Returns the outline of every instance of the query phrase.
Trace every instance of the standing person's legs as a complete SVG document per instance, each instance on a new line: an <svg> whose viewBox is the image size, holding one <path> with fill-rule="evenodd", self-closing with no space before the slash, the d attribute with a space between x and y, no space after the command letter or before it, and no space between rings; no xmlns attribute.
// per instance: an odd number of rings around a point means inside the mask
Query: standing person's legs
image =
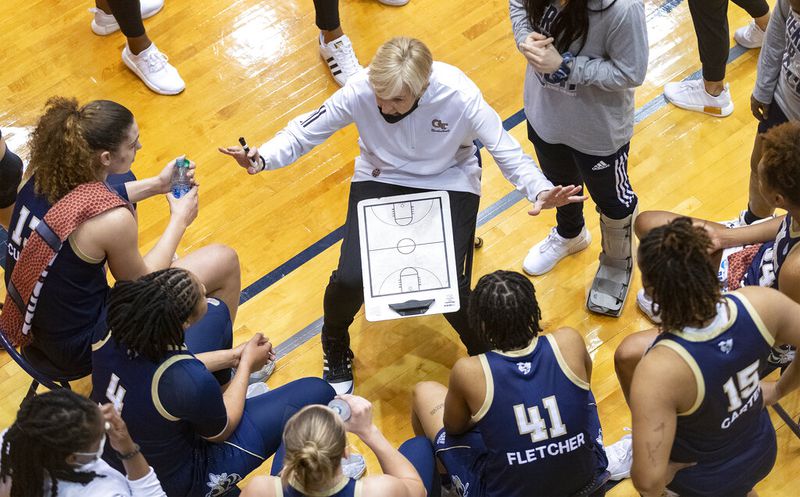
<svg viewBox="0 0 800 497"><path fill-rule="evenodd" d="M355 55L350 39L344 33L341 27L338 5L338 0L314 0L316 16L316 25L320 29L319 42L320 55L327 65L335 81L341 86L345 84L348 78L362 69Z"/></svg>
<svg viewBox="0 0 800 497"><path fill-rule="evenodd" d="M541 275L551 270L563 257L587 248L591 241L591 236L585 227L582 202L558 206L556 216L557 225L545 239L531 248L523 263L523 268L529 275ZM561 144L551 144L544 141L528 122L528 138L533 144L543 173L555 186L574 185L582 185L582 179L569 147Z"/></svg>
<svg viewBox="0 0 800 497"><path fill-rule="evenodd" d="M743 221L748 225L760 219L773 215L774 209L763 196L758 185L758 179L757 168L762 156L762 135L767 132L771 128L783 123L788 122L788 118L780 107L778 103L773 101L769 106L764 120L759 122L756 136L750 162L749 195L748 209L744 212Z"/></svg>
<svg viewBox="0 0 800 497"><path fill-rule="evenodd" d="M768 25L770 17L769 4L764 0L733 0L733 2L747 12L753 19L747 26L737 29L734 35L735 41L746 48L757 48L762 45L766 29Z"/></svg>
<svg viewBox="0 0 800 497"><path fill-rule="evenodd" d="M109 34L119 28L127 38L127 43L122 53L122 60L151 90L159 94L170 95L178 94L185 88L185 84L175 68L169 62L147 35L141 19L154 15L163 7L163 0L142 0L146 5L140 4L140 0L96 0L95 18L92 24L93 31L98 34ZM107 16L110 11L111 17Z"/></svg>
<svg viewBox="0 0 800 497"><path fill-rule="evenodd" d="M628 293L634 266L633 225L638 199L631 187L627 172L629 142L614 153L606 156L594 156L573 150L574 161L578 166L582 178L600 213L600 226L602 237L602 251L599 257L600 263L587 300L587 308L591 311L616 317L620 314Z"/></svg>
<svg viewBox="0 0 800 497"><path fill-rule="evenodd" d="M733 104L727 87L724 80L729 49L729 36L727 16L728 0L688 0L691 15L697 38L703 76L702 80L690 80L668 83L664 89L665 98L678 107L719 117L725 117L733 113Z"/></svg>
<svg viewBox="0 0 800 497"><path fill-rule="evenodd" d="M488 346L481 341L478 335L469 325L467 315L468 302L471 291L471 255L474 250L474 242L476 223L480 200L479 196L470 193L449 191L451 217L452 221L456 264L458 271L458 278L460 309L456 312L444 314L449 323L458 333L461 340L466 347L469 355L474 355L489 351Z"/></svg>

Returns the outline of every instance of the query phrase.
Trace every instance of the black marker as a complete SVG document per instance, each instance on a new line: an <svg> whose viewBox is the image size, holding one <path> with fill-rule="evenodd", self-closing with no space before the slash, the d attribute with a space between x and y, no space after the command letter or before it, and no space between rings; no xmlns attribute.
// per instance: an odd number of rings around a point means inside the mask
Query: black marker
<svg viewBox="0 0 800 497"><path fill-rule="evenodd" d="M247 143L244 138L245 137L239 137L239 140L238 140L244 151L248 157L249 158L250 149ZM258 167L256 161L253 159L249 159L252 165L257 168Z"/></svg>

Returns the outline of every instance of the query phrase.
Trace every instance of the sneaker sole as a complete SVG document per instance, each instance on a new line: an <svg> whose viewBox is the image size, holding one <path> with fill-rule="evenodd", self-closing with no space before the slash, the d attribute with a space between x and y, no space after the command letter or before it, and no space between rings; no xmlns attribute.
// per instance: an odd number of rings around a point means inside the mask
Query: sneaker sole
<svg viewBox="0 0 800 497"><path fill-rule="evenodd" d="M106 36L120 30L119 24L117 23L111 24L107 26L101 26L96 23L94 18L91 23L91 28L93 33L99 36ZM154 16L160 12L164 6L163 2L160 7L154 11L146 15L142 14L142 20L147 19Z"/></svg>
<svg viewBox="0 0 800 497"><path fill-rule="evenodd" d="M538 272L532 271L527 268L523 262L523 271L527 274L531 276L538 276L543 275L547 273L553 269L562 259L570 255L572 255L584 250L590 246L591 242L591 238L588 238L584 244L579 244L572 248L563 256L555 260L550 266L543 270Z"/></svg>
<svg viewBox="0 0 800 497"><path fill-rule="evenodd" d="M734 107L732 100L726 107L700 106L687 105L672 100L664 94L665 99L675 106L682 109L702 113L716 117L727 117L733 113Z"/></svg>
<svg viewBox="0 0 800 497"><path fill-rule="evenodd" d="M761 48L763 44L763 39L761 43L757 43L757 44L750 43L743 39L738 39L740 38L735 35L734 34L734 39L736 43L743 47L747 49L750 49Z"/></svg>
<svg viewBox="0 0 800 497"><path fill-rule="evenodd" d="M133 62L130 62L125 56L123 51L122 59L125 65L152 91L158 94L165 95L176 95L181 93L186 88L183 88L177 91L171 92L160 89L149 82L143 75Z"/></svg>

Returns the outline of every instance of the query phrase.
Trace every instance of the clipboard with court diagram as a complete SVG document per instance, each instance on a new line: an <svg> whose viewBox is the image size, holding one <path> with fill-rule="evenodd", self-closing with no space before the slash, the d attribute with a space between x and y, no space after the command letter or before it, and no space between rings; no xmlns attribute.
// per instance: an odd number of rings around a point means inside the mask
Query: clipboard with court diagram
<svg viewBox="0 0 800 497"><path fill-rule="evenodd" d="M364 200L357 203L366 319L376 321L457 311L460 307L449 198L447 192L437 191Z"/></svg>

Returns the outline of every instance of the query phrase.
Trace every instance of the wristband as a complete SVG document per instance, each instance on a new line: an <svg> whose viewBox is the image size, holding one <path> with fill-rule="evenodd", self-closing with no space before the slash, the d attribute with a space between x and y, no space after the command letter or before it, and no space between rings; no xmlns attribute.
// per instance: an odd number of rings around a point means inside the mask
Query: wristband
<svg viewBox="0 0 800 497"><path fill-rule="evenodd" d="M558 69L552 73L545 75L544 78L548 83L557 84L567 80L571 72L571 67L570 65L574 59L574 55L567 51L562 54L562 62Z"/></svg>
<svg viewBox="0 0 800 497"><path fill-rule="evenodd" d="M123 454L118 454L119 459L124 461L127 460L131 459L140 453L140 447L138 444L134 444L134 449L130 452Z"/></svg>
<svg viewBox="0 0 800 497"><path fill-rule="evenodd" d="M259 163L261 168L257 169L256 173L259 173L267 169L267 166L266 161L263 156L259 155L258 163Z"/></svg>

